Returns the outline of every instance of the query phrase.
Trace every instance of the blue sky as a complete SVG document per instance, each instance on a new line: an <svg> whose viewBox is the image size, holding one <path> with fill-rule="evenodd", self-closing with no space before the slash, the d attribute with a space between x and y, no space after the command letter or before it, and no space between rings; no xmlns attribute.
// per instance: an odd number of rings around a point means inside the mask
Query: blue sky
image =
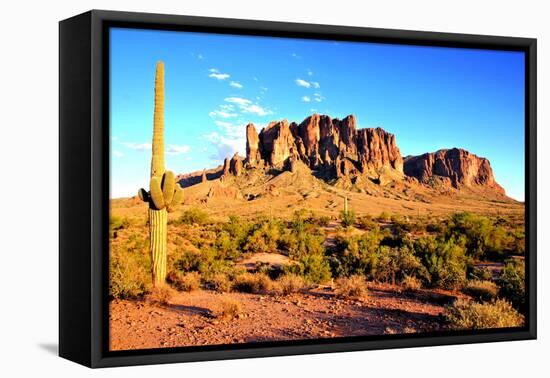
<svg viewBox="0 0 550 378"><path fill-rule="evenodd" d="M442 148L461 147L490 160L497 180L512 198L524 200L524 54L516 52L344 42L204 34L111 28L110 60L111 197L133 196L139 187L147 186L150 165L155 65L159 59L165 62L165 136L167 169L182 173L216 166L236 151L245 155L245 124L252 122L260 129L272 120L286 119L299 122L314 112L340 118L350 114L356 115L359 127L381 127L395 135L403 156L435 151Z"/></svg>

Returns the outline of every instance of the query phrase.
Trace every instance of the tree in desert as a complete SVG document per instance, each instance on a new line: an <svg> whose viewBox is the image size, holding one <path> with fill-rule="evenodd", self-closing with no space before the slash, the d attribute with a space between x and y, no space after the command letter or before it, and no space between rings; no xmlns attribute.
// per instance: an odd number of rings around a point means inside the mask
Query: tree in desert
<svg viewBox="0 0 550 378"><path fill-rule="evenodd" d="M149 220L150 248L152 267L152 278L154 287L164 284L166 279L167 233L167 213L173 211L183 198L183 190L175 181L174 173L170 171L165 171L164 158L164 64L160 60L156 66L156 70L154 98L154 117L151 166L149 191L142 188L138 192L140 199L149 204L148 215Z"/></svg>

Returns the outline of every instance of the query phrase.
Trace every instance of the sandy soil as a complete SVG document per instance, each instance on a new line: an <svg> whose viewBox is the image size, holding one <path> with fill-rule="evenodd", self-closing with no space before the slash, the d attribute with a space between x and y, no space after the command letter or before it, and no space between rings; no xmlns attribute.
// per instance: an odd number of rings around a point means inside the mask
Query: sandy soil
<svg viewBox="0 0 550 378"><path fill-rule="evenodd" d="M111 350L118 350L259 342L268 341L310 339L365 335L373 335L433 331L439 329L441 322L440 316L445 304L454 298L450 292L421 290L413 294L400 292L399 288L386 285L371 285L368 298L361 300L347 300L336 298L331 287L318 288L305 293L282 296L234 293L222 294L201 290L190 293L178 293L165 305L154 304L145 300L137 301L117 300L110 303ZM242 315L232 319L225 319L219 316L221 303L229 299L237 301L242 305Z"/></svg>

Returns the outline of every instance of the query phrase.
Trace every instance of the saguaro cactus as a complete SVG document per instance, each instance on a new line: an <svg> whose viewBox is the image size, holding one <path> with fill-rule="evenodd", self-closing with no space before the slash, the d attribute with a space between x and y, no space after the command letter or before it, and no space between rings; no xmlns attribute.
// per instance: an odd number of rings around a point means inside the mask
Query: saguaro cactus
<svg viewBox="0 0 550 378"><path fill-rule="evenodd" d="M151 168L149 192L142 188L138 191L139 198L149 204L148 216L149 216L150 250L152 265L152 277L154 287L165 283L166 274L167 232L167 212L172 212L183 199L183 191L180 186L176 184L174 174L170 171L165 171L164 158L164 64L159 61L156 67L153 134Z"/></svg>
<svg viewBox="0 0 550 378"><path fill-rule="evenodd" d="M347 215L348 213L348 200L347 196L345 197L344 198L344 214Z"/></svg>

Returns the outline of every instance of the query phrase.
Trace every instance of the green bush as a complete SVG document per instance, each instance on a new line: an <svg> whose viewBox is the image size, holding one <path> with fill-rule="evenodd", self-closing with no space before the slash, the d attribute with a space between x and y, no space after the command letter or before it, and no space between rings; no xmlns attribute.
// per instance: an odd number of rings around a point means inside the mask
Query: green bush
<svg viewBox="0 0 550 378"><path fill-rule="evenodd" d="M340 214L341 222L344 227L349 228L347 227L351 227L355 224L356 218L356 214L354 210L349 210L346 212L342 211Z"/></svg>
<svg viewBox="0 0 550 378"><path fill-rule="evenodd" d="M348 277L355 274L366 274L372 271L376 266L378 257L377 252L380 246L380 243L384 236L379 227L377 225L373 230L366 232L361 236L349 237L338 235L335 239L335 247L332 255L330 261L333 273L337 277L343 276Z"/></svg>
<svg viewBox="0 0 550 378"><path fill-rule="evenodd" d="M519 260L510 260L505 265L497 283L499 287L499 296L503 297L510 301L515 307L521 311L524 310L526 301L525 282L525 265L523 261Z"/></svg>
<svg viewBox="0 0 550 378"><path fill-rule="evenodd" d="M418 290L421 289L422 285L422 281L416 277L414 276L404 275L403 280L402 279L401 284L405 290L406 291L413 292Z"/></svg>
<svg viewBox="0 0 550 378"><path fill-rule="evenodd" d="M498 289L496 284L490 281L469 280L465 285L462 292L471 296L475 299L479 301L488 301L492 300L496 298Z"/></svg>
<svg viewBox="0 0 550 378"><path fill-rule="evenodd" d="M428 279L427 283L447 289L460 289L463 285L466 279L466 273L469 261L465 253L464 247L453 240L446 240L438 239L432 236L428 236L417 240L414 245L416 253L420 258L428 273Z"/></svg>
<svg viewBox="0 0 550 378"><path fill-rule="evenodd" d="M358 221L359 228L363 229L364 230L369 231L375 228L378 225L374 221L371 215L366 215L359 218Z"/></svg>
<svg viewBox="0 0 550 378"><path fill-rule="evenodd" d="M192 225L193 224L203 225L209 223L209 218L208 214L204 211L198 208L191 208L184 211L179 219L180 223Z"/></svg>
<svg viewBox="0 0 550 378"><path fill-rule="evenodd" d="M449 324L449 327L453 329L473 329L496 328L521 327L524 323L524 317L515 310L510 303L504 300L499 300L489 303L481 303L458 299L453 305L446 308L444 315Z"/></svg>
<svg viewBox="0 0 550 378"><path fill-rule="evenodd" d="M488 281L492 280L492 274L490 270L486 268L472 266L468 273L468 278L474 280Z"/></svg>
<svg viewBox="0 0 550 378"><path fill-rule="evenodd" d="M317 223L319 226L324 227L328 226L330 222L330 217L328 216L322 216L318 218Z"/></svg>
<svg viewBox="0 0 550 378"><path fill-rule="evenodd" d="M252 253L276 253L281 239L282 231L282 225L279 221L273 220L268 220L266 221L261 221L253 225L249 234L244 244L243 250Z"/></svg>

